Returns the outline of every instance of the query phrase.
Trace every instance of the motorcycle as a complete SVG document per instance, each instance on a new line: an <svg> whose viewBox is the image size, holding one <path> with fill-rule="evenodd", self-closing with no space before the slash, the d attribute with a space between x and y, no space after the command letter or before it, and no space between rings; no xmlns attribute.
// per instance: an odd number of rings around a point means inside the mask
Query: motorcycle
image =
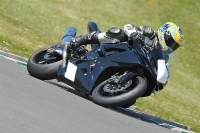
<svg viewBox="0 0 200 133"><path fill-rule="evenodd" d="M81 46L75 50L69 52L69 44L72 38L76 36L77 30L73 27L68 27L65 32L62 41L40 49L31 55L28 61L27 65L27 69L30 75L39 79L44 80L56 79L60 82L62 82L92 97L93 102L102 106L107 107L114 107L118 106L127 108L135 103L138 98L150 96L154 92L162 90L163 86L163 82L158 80L160 75L162 81L163 77L169 76L166 71L168 67L160 68L159 61L161 60L165 60L167 55L162 51L162 47L158 42L157 48L153 49L146 55L138 43L131 40L130 41L114 44L91 44L91 50L88 50L85 46ZM96 23L92 22L88 22L88 32L101 32L98 27ZM53 49L55 51L56 48L56 52L52 52Z"/></svg>

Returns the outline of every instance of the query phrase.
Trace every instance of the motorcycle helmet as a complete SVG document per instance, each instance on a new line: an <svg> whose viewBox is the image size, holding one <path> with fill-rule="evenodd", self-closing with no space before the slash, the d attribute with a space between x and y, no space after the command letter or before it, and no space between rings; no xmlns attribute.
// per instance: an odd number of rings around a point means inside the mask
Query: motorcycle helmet
<svg viewBox="0 0 200 133"><path fill-rule="evenodd" d="M164 51L168 50L168 46L169 47L175 51L178 47L182 44L184 36L182 29L178 26L172 22L168 22L166 23L159 28L157 33L158 35L158 39L163 48Z"/></svg>

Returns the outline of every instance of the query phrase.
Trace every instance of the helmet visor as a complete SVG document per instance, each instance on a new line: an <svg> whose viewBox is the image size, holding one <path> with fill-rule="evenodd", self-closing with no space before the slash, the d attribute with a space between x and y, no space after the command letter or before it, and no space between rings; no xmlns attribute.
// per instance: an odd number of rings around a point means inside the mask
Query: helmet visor
<svg viewBox="0 0 200 133"><path fill-rule="evenodd" d="M174 51L180 46L173 38L169 32L168 30L166 33L165 31L164 37L166 45L173 49Z"/></svg>

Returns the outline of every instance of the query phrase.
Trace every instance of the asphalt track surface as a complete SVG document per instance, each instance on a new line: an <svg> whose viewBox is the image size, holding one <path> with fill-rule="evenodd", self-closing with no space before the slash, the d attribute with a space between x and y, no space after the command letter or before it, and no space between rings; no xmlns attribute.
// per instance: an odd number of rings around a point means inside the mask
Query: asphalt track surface
<svg viewBox="0 0 200 133"><path fill-rule="evenodd" d="M76 94L75 90L65 87L53 84L39 80L30 76L27 71L26 68L18 65L13 62L2 57L0 57L0 133L132 133L170 133L174 131L157 125L153 123L139 119L138 120L138 116L132 117L116 110L105 108L95 104L89 99L80 94Z"/></svg>

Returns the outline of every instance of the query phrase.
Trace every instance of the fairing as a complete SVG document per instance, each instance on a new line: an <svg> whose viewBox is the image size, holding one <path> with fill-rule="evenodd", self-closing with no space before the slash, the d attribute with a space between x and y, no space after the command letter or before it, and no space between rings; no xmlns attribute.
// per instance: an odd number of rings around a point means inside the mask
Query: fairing
<svg viewBox="0 0 200 133"><path fill-rule="evenodd" d="M76 66L77 66L77 69L75 78L74 82L65 77L65 74L68 66L68 62L67 62L65 67L59 66L58 73L58 80L59 80L87 94L90 94L96 85L97 85L101 82L107 79L111 76L122 70L133 70L133 68L139 67L143 68L143 76L145 77L149 84L148 89L144 96L147 96L151 94L157 83L156 79L156 75L148 60L139 47L138 43L134 44L136 51L132 51L134 50L132 48L128 48L125 44L104 44L100 46L99 50L95 51L91 51L86 54L86 56L88 60L80 63L81 62L77 63L75 60L71 59L68 61L70 62ZM129 42L132 43L134 42ZM103 54L98 54L101 53Z"/></svg>
<svg viewBox="0 0 200 133"><path fill-rule="evenodd" d="M161 44L157 44L157 48L153 49L148 55L144 54L139 44L132 41L116 44L103 44L99 45L97 44L95 48L88 52L83 55L85 59L81 61L77 61L81 58L73 58L68 55L67 51L67 47L65 47L63 55L63 63L59 67L57 75L57 79L87 94L91 94L92 90L100 83L120 71L125 70L137 71L140 69L138 73L145 78L148 84L147 90L143 96L149 96L152 92L152 91L158 87L158 84L156 79L157 75L157 60L162 59L168 60L166 54L162 50ZM69 62L74 65L76 70L74 74L75 76L73 80L70 80L66 75L67 70ZM66 39L62 42L68 44L70 37L67 36L69 35L72 37L76 34L76 29L67 29L65 33ZM88 28L90 32L95 31L99 31L98 27L94 23L90 22L88 24Z"/></svg>
<svg viewBox="0 0 200 133"><path fill-rule="evenodd" d="M114 74L121 69L126 68L130 68L137 64L140 64L141 62L142 61L138 58L126 58L129 57L137 57L137 55L133 52L132 51L127 49L126 46L120 45L119 46L120 47L119 49L123 50L123 48L127 50L126 51L114 54L109 53L111 52L107 52L106 51L105 56L99 56L98 52L89 52L87 55L87 56L89 60L81 63L77 63L71 59L68 61L70 62L77 66L75 81L73 82L66 78L65 75L68 66L68 62L66 66L66 67L63 68L62 66L59 67L58 72L58 79L62 81L75 88L79 89L84 92L88 94L89 94L98 81L102 74L104 75L104 80ZM106 54L110 54L112 55L107 55L106 57ZM106 73L105 75L102 73ZM102 50L103 52L103 47Z"/></svg>

